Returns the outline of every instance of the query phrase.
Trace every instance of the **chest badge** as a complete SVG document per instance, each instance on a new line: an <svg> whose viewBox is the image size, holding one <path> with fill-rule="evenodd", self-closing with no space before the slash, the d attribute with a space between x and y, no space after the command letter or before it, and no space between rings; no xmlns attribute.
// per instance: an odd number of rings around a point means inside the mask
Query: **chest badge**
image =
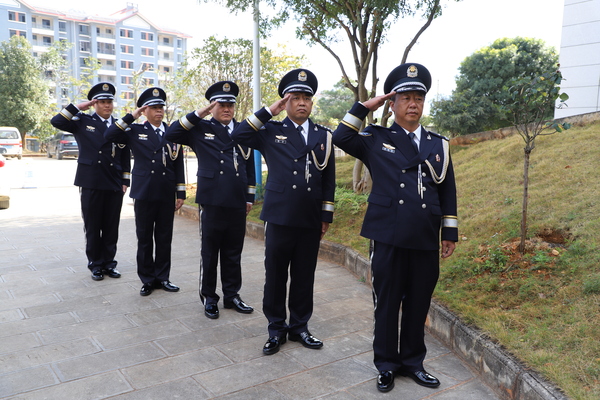
<svg viewBox="0 0 600 400"><path fill-rule="evenodd" d="M215 139L215 135L211 133L205 133L205 135L204 139L207 140L213 140Z"/></svg>
<svg viewBox="0 0 600 400"><path fill-rule="evenodd" d="M86 128L86 130L91 132L95 132L96 128L93 126L87 125Z"/></svg>
<svg viewBox="0 0 600 400"><path fill-rule="evenodd" d="M281 135L276 135L275 138L275 143L286 144L287 142L287 136Z"/></svg>
<svg viewBox="0 0 600 400"><path fill-rule="evenodd" d="M389 144L385 143L383 143L382 150L391 153L395 153L395 147Z"/></svg>
<svg viewBox="0 0 600 400"><path fill-rule="evenodd" d="M146 134L139 134L138 137L139 140L148 140L148 135Z"/></svg>

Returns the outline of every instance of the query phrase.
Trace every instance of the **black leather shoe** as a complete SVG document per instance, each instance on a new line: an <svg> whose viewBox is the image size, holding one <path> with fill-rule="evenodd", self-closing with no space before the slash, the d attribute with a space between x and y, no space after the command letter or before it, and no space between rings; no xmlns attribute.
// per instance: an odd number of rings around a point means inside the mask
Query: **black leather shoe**
<svg viewBox="0 0 600 400"><path fill-rule="evenodd" d="M394 387L394 372L392 371L381 371L378 376L377 379L377 389L381 392L387 392L391 391Z"/></svg>
<svg viewBox="0 0 600 400"><path fill-rule="evenodd" d="M400 375L409 377L415 381L419 385L432 388L436 388L440 385L440 381L435 377L426 372L424 369L420 371L408 372L403 371L399 372Z"/></svg>
<svg viewBox="0 0 600 400"><path fill-rule="evenodd" d="M163 281L160 283L160 287L164 290L170 292L176 292L180 290L180 288L169 281Z"/></svg>
<svg viewBox="0 0 600 400"><path fill-rule="evenodd" d="M104 279L104 276L101 270L93 270L91 274L91 278L96 281L99 281Z"/></svg>
<svg viewBox="0 0 600 400"><path fill-rule="evenodd" d="M235 296L230 302L225 302L224 300L224 308L229 309L234 308L237 312L245 314L249 314L253 312L254 310L251 306L247 305L239 296Z"/></svg>
<svg viewBox="0 0 600 400"><path fill-rule="evenodd" d="M112 278L120 278L121 276L120 272L115 268L113 268L105 270L107 275Z"/></svg>
<svg viewBox="0 0 600 400"><path fill-rule="evenodd" d="M264 346L263 349L263 353L266 355L271 355L277 353L282 345L286 343L286 337L284 336L278 337L280 336L271 336L267 341Z"/></svg>
<svg viewBox="0 0 600 400"><path fill-rule="evenodd" d="M208 318L213 319L215 319L219 318L219 312L218 307L216 303L207 303L209 304L205 304L205 314Z"/></svg>
<svg viewBox="0 0 600 400"><path fill-rule="evenodd" d="M292 341L300 342L303 346L312 349L319 349L323 347L323 342L311 335L309 331L305 331L298 334L289 333L288 337Z"/></svg>
<svg viewBox="0 0 600 400"><path fill-rule="evenodd" d="M151 294L153 290L154 289L152 284L148 283L147 283L143 285L140 291L140 295L143 296L147 296Z"/></svg>

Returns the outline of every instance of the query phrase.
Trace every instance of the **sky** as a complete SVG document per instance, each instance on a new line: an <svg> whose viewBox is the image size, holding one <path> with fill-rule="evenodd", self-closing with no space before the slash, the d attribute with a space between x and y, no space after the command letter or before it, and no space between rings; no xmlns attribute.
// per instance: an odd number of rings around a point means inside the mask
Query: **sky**
<svg viewBox="0 0 600 400"><path fill-rule="evenodd" d="M518 36L545 40L546 44L560 50L560 45L564 0L463 0L459 2L443 0L445 6L442 16L434 20L410 52L408 61L423 64L431 71L433 82L428 97L451 96L460 64L464 59L478 50L489 45L499 38L513 38ZM202 0L138 1L129 1L138 4L139 12L149 20L164 28L171 28L193 37L188 40L188 50L201 46L204 39L212 35L220 39L252 39L254 29L251 11L243 11L236 15L213 2L207 4ZM279 43L287 46L288 51L297 50L306 56L308 64L304 66L314 72L319 80L319 90L329 90L341 77L341 72L332 56L319 46L308 47L307 43L295 38L295 23L291 22L269 38L262 41L261 45L273 48ZM389 32L386 41L380 50L379 73L381 83L388 73L399 64L405 48L424 21L415 18L399 20ZM92 14L108 15L126 7L127 0L107 0L77 3L70 0L53 0L51 7L60 10L76 9ZM336 48L337 53L350 52L348 43L341 43ZM28 4L49 7L45 0L25 0ZM352 64L346 63L347 70L352 71ZM378 86L378 95L383 90Z"/></svg>

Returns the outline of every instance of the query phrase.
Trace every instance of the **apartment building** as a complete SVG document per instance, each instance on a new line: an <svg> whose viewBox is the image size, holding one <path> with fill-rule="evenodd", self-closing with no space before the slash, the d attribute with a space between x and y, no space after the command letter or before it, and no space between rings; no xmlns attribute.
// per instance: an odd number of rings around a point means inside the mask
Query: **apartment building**
<svg viewBox="0 0 600 400"><path fill-rule="evenodd" d="M114 84L121 97L117 100L120 106L136 97L132 87L134 76L142 76L144 86L161 86L161 80L177 69L183 60L189 36L176 30L160 27L147 19L139 12L137 4L127 3L125 8L108 16L88 15L82 12L54 10L45 6L32 5L42 1L0 0L0 42L9 40L14 35L24 36L31 44L36 57L45 52L57 41L67 41L73 45L65 55L73 76L80 77L87 67L86 60L91 58L99 60L100 68L92 83L107 81ZM68 97L72 97L72 87L56 87L55 92L58 108L66 103ZM85 7L82 3L77 7Z"/></svg>

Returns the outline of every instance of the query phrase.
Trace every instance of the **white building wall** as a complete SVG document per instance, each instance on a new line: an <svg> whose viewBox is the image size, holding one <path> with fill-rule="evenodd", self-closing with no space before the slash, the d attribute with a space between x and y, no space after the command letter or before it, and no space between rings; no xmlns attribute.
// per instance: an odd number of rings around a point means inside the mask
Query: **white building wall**
<svg viewBox="0 0 600 400"><path fill-rule="evenodd" d="M567 107L555 110L555 118L559 118L593 112L600 111L600 0L565 0L560 55L560 67L564 80L561 85L561 90L569 95Z"/></svg>

